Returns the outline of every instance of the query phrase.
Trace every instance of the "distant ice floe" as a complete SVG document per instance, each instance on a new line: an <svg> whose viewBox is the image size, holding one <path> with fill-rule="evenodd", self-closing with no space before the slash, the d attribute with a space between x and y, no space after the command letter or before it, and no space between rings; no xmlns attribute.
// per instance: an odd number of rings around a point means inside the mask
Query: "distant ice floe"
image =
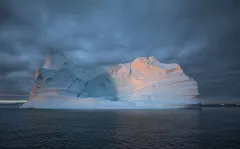
<svg viewBox="0 0 240 149"><path fill-rule="evenodd" d="M16 104L25 103L28 101L26 100L0 100L0 104Z"/></svg>

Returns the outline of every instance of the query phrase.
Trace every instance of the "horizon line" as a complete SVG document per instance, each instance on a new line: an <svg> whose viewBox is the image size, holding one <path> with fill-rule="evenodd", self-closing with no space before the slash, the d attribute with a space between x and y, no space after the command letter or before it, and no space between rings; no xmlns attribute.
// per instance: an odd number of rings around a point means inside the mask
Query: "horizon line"
<svg viewBox="0 0 240 149"><path fill-rule="evenodd" d="M3 96L10 96L8 97L15 96L25 96L23 97L28 96L30 95L26 94L25 95L23 94L10 94L0 93L0 97Z"/></svg>

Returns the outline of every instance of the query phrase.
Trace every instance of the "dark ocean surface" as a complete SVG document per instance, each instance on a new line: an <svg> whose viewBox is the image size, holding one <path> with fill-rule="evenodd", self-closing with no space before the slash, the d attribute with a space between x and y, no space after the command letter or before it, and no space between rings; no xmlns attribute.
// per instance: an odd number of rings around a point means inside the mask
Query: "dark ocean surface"
<svg viewBox="0 0 240 149"><path fill-rule="evenodd" d="M220 107L206 107L199 109L153 110L45 110L23 109L19 109L15 107L5 108L7 107L0 107L0 148L14 148L18 149L23 148L40 148L44 149L49 148L61 148L65 149L70 148L101 148L105 149L112 148L164 148L169 149L173 148L180 149L192 149L199 148L203 149L214 148L218 149L231 148L240 148L240 108L234 107L218 108Z"/></svg>

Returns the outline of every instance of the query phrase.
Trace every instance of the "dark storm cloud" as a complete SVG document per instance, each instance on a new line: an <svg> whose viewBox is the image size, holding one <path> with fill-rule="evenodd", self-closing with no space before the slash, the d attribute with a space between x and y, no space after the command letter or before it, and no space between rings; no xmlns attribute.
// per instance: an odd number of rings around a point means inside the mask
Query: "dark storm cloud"
<svg viewBox="0 0 240 149"><path fill-rule="evenodd" d="M60 48L64 50L78 50L93 56L93 60L97 63L103 64L123 62L131 61L135 58L141 56L156 56L161 62L168 63L174 62L179 63L187 74L195 79L198 83L201 96L231 96L240 97L240 94L236 91L240 81L237 76L240 74L239 69L240 63L238 59L240 43L239 36L240 15L239 10L240 2L236 0L171 0L130 0L105 0L101 1L97 0L86 0L82 1L78 0L18 0L1 1L0 30L1 63L6 67L12 67L13 69L2 70L1 75L7 77L9 71L16 72L22 69L16 65L19 60L29 64L24 64L18 63L29 68L22 68L25 73L19 73L19 77L26 78L21 81L12 78L9 82L5 81L4 86L11 88L13 82L19 86L23 84L30 90L33 77L35 68L42 64L45 56L49 47L53 47ZM6 63L6 57L11 57L15 66ZM5 87L0 86L1 91ZM24 83L25 80L28 84Z"/></svg>
<svg viewBox="0 0 240 149"><path fill-rule="evenodd" d="M16 62L17 61L13 62L8 62L5 60L0 60L0 65L1 75L8 75L9 73L22 71L30 69L29 68L28 63L29 65L29 63L25 61L26 62L18 62L20 61Z"/></svg>

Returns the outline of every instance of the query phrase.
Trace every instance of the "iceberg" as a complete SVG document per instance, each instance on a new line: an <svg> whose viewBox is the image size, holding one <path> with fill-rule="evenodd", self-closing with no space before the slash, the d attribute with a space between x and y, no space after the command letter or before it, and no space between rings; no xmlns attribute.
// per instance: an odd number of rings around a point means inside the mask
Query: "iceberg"
<svg viewBox="0 0 240 149"><path fill-rule="evenodd" d="M193 105L199 105L200 101L198 98L198 87L196 81L186 75L178 64L167 64L161 63L154 57L140 57L131 62L120 64L99 66L95 65L87 66L79 61L71 61L71 57L62 51L56 50L51 50L47 56L44 66L37 69L34 84L30 93L29 98L26 103L21 106L21 108L34 108L57 109L151 109L174 108L184 108Z"/></svg>

